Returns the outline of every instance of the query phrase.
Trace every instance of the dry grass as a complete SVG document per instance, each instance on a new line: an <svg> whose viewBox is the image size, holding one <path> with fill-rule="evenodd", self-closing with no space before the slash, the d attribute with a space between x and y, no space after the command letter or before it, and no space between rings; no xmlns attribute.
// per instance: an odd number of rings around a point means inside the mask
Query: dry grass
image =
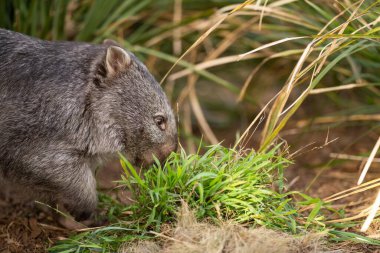
<svg viewBox="0 0 380 253"><path fill-rule="evenodd" d="M258 253L296 253L327 252L327 247L324 240L324 234L309 234L299 237L295 237L288 234L275 231L263 228L247 228L241 225L226 222L218 226L207 223L200 223L195 220L194 213L190 211L186 204L183 204L178 216L178 220L176 226L168 229L163 233L156 233L157 237L156 241L147 241L124 244L119 251L121 253L177 253L181 252L192 253L249 253L253 252Z"/></svg>

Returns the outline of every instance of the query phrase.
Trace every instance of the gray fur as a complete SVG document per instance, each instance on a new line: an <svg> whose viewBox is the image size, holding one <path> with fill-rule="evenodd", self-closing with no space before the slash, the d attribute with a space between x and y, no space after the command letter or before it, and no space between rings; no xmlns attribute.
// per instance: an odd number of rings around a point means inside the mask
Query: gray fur
<svg viewBox="0 0 380 253"><path fill-rule="evenodd" d="M130 58L123 61L123 55L118 54L121 59L106 63L107 49L116 45L108 40L101 45L71 42L52 42L35 39L22 34L0 29L0 174L7 180L30 187L35 191L50 192L56 201L63 201L77 218L91 214L97 206L96 183L91 169L97 162L118 152L124 153L131 162L138 165L152 163L152 154L162 160L166 158L170 152L176 149L177 137L175 119L164 92L143 64L132 53L126 52ZM161 130L154 118L158 113L166 119L165 125Z"/></svg>

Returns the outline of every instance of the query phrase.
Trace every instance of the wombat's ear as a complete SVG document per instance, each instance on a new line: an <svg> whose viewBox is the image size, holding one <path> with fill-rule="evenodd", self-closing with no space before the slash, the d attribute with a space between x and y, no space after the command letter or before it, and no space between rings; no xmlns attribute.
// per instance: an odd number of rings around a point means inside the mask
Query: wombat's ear
<svg viewBox="0 0 380 253"><path fill-rule="evenodd" d="M107 48L106 59L106 67L108 75L113 75L122 71L126 70L131 63L131 58L129 54L123 49L119 47L115 46L111 46Z"/></svg>
<svg viewBox="0 0 380 253"><path fill-rule="evenodd" d="M111 39L106 39L103 41L103 45L110 46L114 46L121 47L120 44L115 41Z"/></svg>

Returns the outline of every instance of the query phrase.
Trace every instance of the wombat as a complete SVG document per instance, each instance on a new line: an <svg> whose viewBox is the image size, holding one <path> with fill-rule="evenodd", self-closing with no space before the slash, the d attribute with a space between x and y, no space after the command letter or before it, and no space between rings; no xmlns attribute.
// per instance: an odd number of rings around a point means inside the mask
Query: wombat
<svg viewBox="0 0 380 253"><path fill-rule="evenodd" d="M44 41L11 31L0 29L0 175L8 181L30 188L35 192L47 192L52 195L55 202L64 204L77 220L87 219L97 207L96 183L93 169L97 162L120 152L124 154L133 165L144 166L151 164L155 155L161 161L177 148L177 133L175 119L167 98L160 86L144 65L131 53L122 48L115 42L107 40L101 45L66 41L60 42Z"/></svg>

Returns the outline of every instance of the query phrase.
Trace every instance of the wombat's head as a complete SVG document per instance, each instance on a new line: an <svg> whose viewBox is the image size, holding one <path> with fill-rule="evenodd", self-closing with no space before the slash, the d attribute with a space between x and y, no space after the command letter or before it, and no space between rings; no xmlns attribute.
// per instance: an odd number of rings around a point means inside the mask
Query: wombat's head
<svg viewBox="0 0 380 253"><path fill-rule="evenodd" d="M105 54L95 68L95 74L93 80L96 92L97 106L101 113L101 117L107 119L109 126L107 127L114 129L119 148L133 164L146 166L154 162L153 155L161 161L177 148L177 131L175 118L167 98L161 87L147 69L145 65L138 60L136 56L118 46L107 43L104 43Z"/></svg>

